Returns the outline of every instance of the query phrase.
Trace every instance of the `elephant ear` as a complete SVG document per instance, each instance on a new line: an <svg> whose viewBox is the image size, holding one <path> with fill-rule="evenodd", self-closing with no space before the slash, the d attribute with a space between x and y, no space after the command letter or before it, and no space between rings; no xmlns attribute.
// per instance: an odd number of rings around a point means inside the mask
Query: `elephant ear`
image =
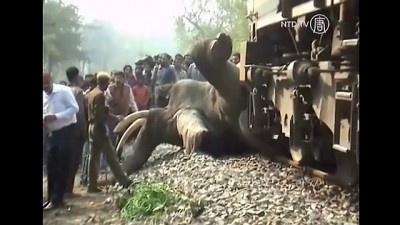
<svg viewBox="0 0 400 225"><path fill-rule="evenodd" d="M213 56L214 59L220 61L227 61L230 57L232 53L232 41L229 35L228 35L224 33L220 33L215 40L214 39L211 45L211 52Z"/></svg>

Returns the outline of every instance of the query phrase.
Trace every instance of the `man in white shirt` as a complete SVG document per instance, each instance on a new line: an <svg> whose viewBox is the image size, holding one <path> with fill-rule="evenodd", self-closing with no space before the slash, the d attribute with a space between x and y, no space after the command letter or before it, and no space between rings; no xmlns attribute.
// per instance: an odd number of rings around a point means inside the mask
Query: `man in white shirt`
<svg viewBox="0 0 400 225"><path fill-rule="evenodd" d="M43 125L49 130L48 138L49 142L47 159L48 189L48 199L43 205L44 210L54 209L62 206L69 170L70 154L72 150L73 137L75 130L75 125L77 121L76 114L79 110L79 108L72 91L70 87L54 83L49 73L45 72L43 75Z"/></svg>

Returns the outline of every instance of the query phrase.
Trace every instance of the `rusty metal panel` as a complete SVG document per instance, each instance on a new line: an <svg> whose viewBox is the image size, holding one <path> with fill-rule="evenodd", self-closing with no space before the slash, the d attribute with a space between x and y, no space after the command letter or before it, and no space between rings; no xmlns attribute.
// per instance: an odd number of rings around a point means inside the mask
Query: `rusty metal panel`
<svg viewBox="0 0 400 225"><path fill-rule="evenodd" d="M291 95L292 95L293 88L290 80L286 79L287 80L278 80L276 78L274 84L273 82L274 90L275 90L272 96L271 97L275 102L275 106L280 110L282 121L282 133L284 133L286 137L290 137L290 120L293 115L293 103Z"/></svg>
<svg viewBox="0 0 400 225"><path fill-rule="evenodd" d="M245 67L246 63L246 57L243 57L249 55L247 53L247 42L242 42L240 48L240 54L242 57L240 57L240 63L239 72L240 70L239 77L240 81L245 81L246 79L246 71Z"/></svg>
<svg viewBox="0 0 400 225"><path fill-rule="evenodd" d="M334 131L335 121L335 115L332 113L335 112L335 82L333 77L331 73L322 71L318 79L318 84L313 89L313 107L318 118L322 121L328 126L331 131ZM290 119L293 114L293 101L291 97L293 89L293 85L290 80L282 80L274 79L275 81L273 84L274 89L274 93L271 93L271 99L274 99L276 107L280 110L282 119L282 131L288 138L290 135ZM320 62L319 66L321 70L327 70L332 68L330 62Z"/></svg>
<svg viewBox="0 0 400 225"><path fill-rule="evenodd" d="M269 25L277 23L286 19L281 16L281 12L277 13L277 7L280 0L254 0L254 7L254 13L258 13L257 25L256 29L259 29ZM320 10L320 8L314 7L312 0L308 2L304 3L297 6L293 7L292 12L292 17L295 18L310 13ZM350 0L325 0L325 6L326 8L332 5L340 4ZM253 0L249 0L249 1L253 1Z"/></svg>
<svg viewBox="0 0 400 225"><path fill-rule="evenodd" d="M336 84L331 72L321 72L319 77L318 84L314 92L314 98L313 107L318 118L322 121L329 127L331 131L334 131L335 123L335 115L334 115L336 103L335 97L336 91ZM322 71L332 69L331 62L319 62L319 66Z"/></svg>

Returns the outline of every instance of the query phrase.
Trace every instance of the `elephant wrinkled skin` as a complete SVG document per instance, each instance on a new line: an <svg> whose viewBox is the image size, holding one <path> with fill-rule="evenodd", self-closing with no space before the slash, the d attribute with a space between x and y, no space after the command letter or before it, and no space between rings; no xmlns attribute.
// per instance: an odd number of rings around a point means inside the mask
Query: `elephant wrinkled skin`
<svg viewBox="0 0 400 225"><path fill-rule="evenodd" d="M128 175L140 169L146 162L155 148L162 143L168 143L184 147L185 153L189 155L194 150L202 151L216 157L227 155L240 154L251 149L243 137L239 124L239 115L245 108L245 100L239 78L239 69L228 60L232 52L232 42L229 36L223 33L214 39L207 39L196 43L192 51L192 56L199 70L209 82L201 82L193 80L182 80L170 86L170 103L164 108L159 108L133 113L120 122L114 131L121 137L116 150L120 151L129 139L136 138L131 152L127 155L122 163L122 167Z"/></svg>

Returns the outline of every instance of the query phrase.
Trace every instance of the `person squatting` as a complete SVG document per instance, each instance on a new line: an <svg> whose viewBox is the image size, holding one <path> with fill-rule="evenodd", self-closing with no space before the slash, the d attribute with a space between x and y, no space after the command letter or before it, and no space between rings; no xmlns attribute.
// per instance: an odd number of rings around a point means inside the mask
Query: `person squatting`
<svg viewBox="0 0 400 225"><path fill-rule="evenodd" d="M55 84L49 72L43 72L43 130L44 138L43 143L44 163L47 169L47 176L48 196L43 205L44 210L54 209L64 205L64 197L75 197L73 191L76 174L81 166L80 187L87 187L87 192L93 193L102 191L98 185L99 170L109 167L121 186L128 187L132 182L121 168L115 147L117 141L113 131L115 126L126 116L139 110L144 110L154 107L165 107L168 103L168 93L161 87L166 84L171 84L183 79L192 79L207 82L197 68L190 54L176 54L174 59L166 52L153 57L149 56L136 62L134 70L131 65L125 65L121 71L101 72L80 76L79 68L72 66L65 71L68 82L62 80L59 84ZM240 59L238 54L234 54L231 60L238 64Z"/></svg>

